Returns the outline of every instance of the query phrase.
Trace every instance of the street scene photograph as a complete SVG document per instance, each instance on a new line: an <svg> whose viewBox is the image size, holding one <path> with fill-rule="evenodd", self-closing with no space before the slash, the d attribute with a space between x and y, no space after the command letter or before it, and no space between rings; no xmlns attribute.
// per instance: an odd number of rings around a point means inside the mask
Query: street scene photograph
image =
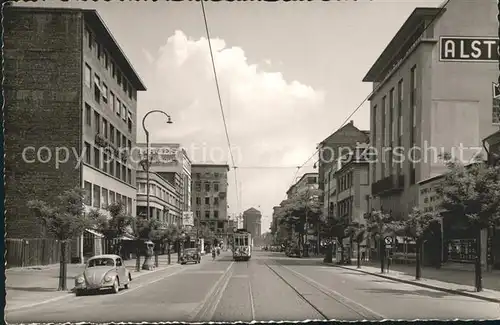
<svg viewBox="0 0 500 325"><path fill-rule="evenodd" d="M44 1L7 1L2 3L2 48L4 211L5 320L7 324L43 323L244 322L500 320L500 5L497 0L199 1Z"/></svg>

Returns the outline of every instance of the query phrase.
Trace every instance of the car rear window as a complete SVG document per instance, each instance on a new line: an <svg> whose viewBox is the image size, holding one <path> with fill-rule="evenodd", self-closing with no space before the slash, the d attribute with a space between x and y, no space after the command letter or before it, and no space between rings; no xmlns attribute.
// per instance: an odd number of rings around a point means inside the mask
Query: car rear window
<svg viewBox="0 0 500 325"><path fill-rule="evenodd" d="M88 265L88 267L107 266L114 266L114 260L111 258L97 258L89 260Z"/></svg>

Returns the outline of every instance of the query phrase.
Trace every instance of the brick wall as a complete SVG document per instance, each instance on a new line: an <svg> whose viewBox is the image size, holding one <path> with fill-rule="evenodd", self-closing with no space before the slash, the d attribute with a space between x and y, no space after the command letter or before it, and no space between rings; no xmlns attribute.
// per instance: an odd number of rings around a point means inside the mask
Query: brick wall
<svg viewBox="0 0 500 325"><path fill-rule="evenodd" d="M26 207L26 202L31 199L40 199L50 203L65 190L81 185L80 171L77 167L77 159L72 149L80 156L81 150L82 106L81 101L82 77L81 53L82 35L82 18L80 13L9 7L6 11L4 23L5 78L4 85L6 106L5 111L5 172L6 184L5 191L6 229L8 238L34 238L43 236L40 226ZM35 162L30 164L22 157L23 149L31 145L37 149L43 146L49 147L53 158L47 163ZM55 155L56 147L67 147L70 151L68 162L62 163L56 170ZM29 160L37 159L35 151L30 151L26 156ZM49 159L46 152L39 157ZM66 156L61 152L61 160Z"/></svg>

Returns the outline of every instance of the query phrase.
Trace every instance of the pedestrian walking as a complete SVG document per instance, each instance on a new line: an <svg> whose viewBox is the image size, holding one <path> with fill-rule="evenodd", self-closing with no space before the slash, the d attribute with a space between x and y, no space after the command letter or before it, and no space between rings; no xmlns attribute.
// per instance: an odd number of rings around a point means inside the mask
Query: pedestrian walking
<svg viewBox="0 0 500 325"><path fill-rule="evenodd" d="M212 254L213 261L214 259L215 261L216 253L215 247L213 247L211 252Z"/></svg>

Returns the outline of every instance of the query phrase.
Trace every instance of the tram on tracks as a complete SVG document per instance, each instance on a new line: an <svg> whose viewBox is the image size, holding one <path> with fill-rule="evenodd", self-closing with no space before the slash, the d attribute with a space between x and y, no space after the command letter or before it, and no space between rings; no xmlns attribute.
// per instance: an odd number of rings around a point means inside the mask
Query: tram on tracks
<svg viewBox="0 0 500 325"><path fill-rule="evenodd" d="M252 249L253 243L251 233L244 229L238 229L233 233L232 252L234 261L248 261L251 257L252 253Z"/></svg>

